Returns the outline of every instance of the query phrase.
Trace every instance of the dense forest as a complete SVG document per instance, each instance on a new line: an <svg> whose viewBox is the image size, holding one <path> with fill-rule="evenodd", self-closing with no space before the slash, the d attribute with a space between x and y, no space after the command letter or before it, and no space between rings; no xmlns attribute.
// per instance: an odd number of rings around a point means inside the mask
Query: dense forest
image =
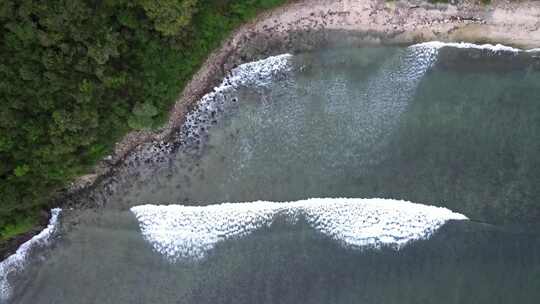
<svg viewBox="0 0 540 304"><path fill-rule="evenodd" d="M260 11L281 4L284 0L4 0L0 4L0 161L0 241L27 230L34 225L39 211L49 207L51 196L75 177L88 172L93 164L111 150L113 143L130 130L155 128L164 122L169 109L185 84L207 56L231 30Z"/></svg>

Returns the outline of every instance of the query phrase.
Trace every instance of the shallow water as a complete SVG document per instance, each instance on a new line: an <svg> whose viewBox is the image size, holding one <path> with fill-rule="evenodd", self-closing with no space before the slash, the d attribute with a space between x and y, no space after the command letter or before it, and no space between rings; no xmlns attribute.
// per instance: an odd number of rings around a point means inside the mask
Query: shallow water
<svg viewBox="0 0 540 304"><path fill-rule="evenodd" d="M23 271L9 278L13 296L6 303L424 303L536 303L540 296L540 152L540 61L532 53L493 52L489 50L446 48L387 48L333 49L291 56L270 65L279 68L238 75L245 79L209 98L190 124L176 136L181 144L173 153L160 152L158 161L133 160L100 197L101 209L67 212L65 223L49 249L36 251ZM446 223L430 240L415 241L398 251L391 248L360 250L348 247L313 229L305 220L291 222L280 218L244 237L218 243L202 261L173 263L153 250L140 231L139 224L129 208L143 204L177 204L194 205L261 200L292 201L312 197L385 197L447 207L468 216L472 221Z"/></svg>

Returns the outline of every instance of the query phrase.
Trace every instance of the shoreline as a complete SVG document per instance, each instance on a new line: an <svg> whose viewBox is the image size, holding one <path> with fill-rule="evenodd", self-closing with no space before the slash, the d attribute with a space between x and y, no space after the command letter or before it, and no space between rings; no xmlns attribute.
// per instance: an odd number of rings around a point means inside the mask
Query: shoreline
<svg viewBox="0 0 540 304"><path fill-rule="evenodd" d="M114 152L98 163L92 173L79 177L53 201L57 205L77 206L77 199L85 196L104 181L115 176L116 168L123 165L130 155L140 154L148 144L169 142L179 128L183 125L186 115L206 93L219 83L230 70L240 64L276 54L289 52L294 53L325 47L380 45L404 45L435 40L447 42L499 43L522 48L540 48L540 3L531 1L513 2L494 0L489 6L464 0L456 5L444 4L432 4L421 1L349 0L296 0L260 15L252 21L238 28L208 57L183 90L169 114L169 120L165 126L155 131L143 131L131 132L115 145ZM24 234L3 242L0 246L0 259L4 259L26 241L43 229L50 215L43 213L39 226Z"/></svg>
<svg viewBox="0 0 540 304"><path fill-rule="evenodd" d="M436 40L444 42L463 42L501 44L525 49L540 48L540 3L529 1L514 3L506 1L495 0L489 5L476 4L467 0L457 5L443 4L432 4L422 1L402 1L388 2L384 0L294 0L289 3L264 13L236 30L219 47L211 53L183 90L171 110L166 125L155 131L134 131L127 134L121 141L116 144L113 153L98 163L93 173L81 176L67 188L67 193L73 193L89 187L112 168L123 161L129 153L137 153L137 148L144 143L168 141L177 129L183 124L185 116L202 97L221 81L230 70L240 64L287 52L295 53L325 47L380 45L405 45Z"/></svg>

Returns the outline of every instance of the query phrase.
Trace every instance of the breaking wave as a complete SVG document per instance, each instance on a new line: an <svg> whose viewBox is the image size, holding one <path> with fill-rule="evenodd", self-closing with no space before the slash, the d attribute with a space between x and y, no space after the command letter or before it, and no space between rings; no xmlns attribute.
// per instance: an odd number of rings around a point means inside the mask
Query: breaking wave
<svg viewBox="0 0 540 304"><path fill-rule="evenodd" d="M300 201L283 203L260 201L248 203L227 203L205 206L161 205L143 205L130 208L138 221L143 236L152 246L154 250L172 262L183 260L201 260L220 241L241 237L251 233L260 228L271 225L278 214L294 221L303 217L310 226L347 247L358 248L377 248L388 246L399 249L411 241L428 238L448 220L467 220L465 216L444 208L396 200L382 199L314 198Z"/></svg>
<svg viewBox="0 0 540 304"><path fill-rule="evenodd" d="M228 73L219 86L214 87L212 91L204 95L198 102L195 108L187 114L185 121L175 138L175 143L163 142L156 143L150 147L145 151L141 151L137 158L141 160L150 161L157 159L156 155L172 153L178 145L186 147L199 148L210 127L215 124L221 115L237 101L233 95L239 87L262 88L266 87L280 77L284 77L292 70L291 59L294 56L290 54L280 54L282 55L273 56L260 60L239 65Z"/></svg>
<svg viewBox="0 0 540 304"><path fill-rule="evenodd" d="M414 46L420 46L429 47L433 48L438 49L445 47L450 47L468 49L472 49L489 50L496 53L499 52L510 52L514 53L525 52L540 52L540 48L531 49L525 50L504 45L500 44L492 45L494 44L478 44L463 42L451 42L429 41L431 42L426 42L413 45Z"/></svg>
<svg viewBox="0 0 540 304"><path fill-rule="evenodd" d="M22 270L27 260L27 257L34 248L45 246L48 244L51 237L56 230L59 216L61 212L60 208L51 209L51 217L46 228L28 241L22 244L13 255L10 256L0 263L0 300L7 300L11 294L11 287L9 283L9 276Z"/></svg>

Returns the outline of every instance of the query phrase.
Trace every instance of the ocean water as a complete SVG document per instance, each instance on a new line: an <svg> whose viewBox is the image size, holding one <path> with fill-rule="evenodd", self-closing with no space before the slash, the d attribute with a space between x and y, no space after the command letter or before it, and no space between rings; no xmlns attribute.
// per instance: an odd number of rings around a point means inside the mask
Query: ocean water
<svg viewBox="0 0 540 304"><path fill-rule="evenodd" d="M141 156L127 160L130 164L92 196L99 208L62 211L59 225L47 245L31 250L22 266L0 277L5 287L0 303L397 303L537 303L540 298L540 62L537 53L501 47L429 43L407 47L328 49L293 55L287 54L240 66L191 113L185 127L176 134L174 143L152 146ZM306 200L314 198L382 198L377 200ZM218 205L225 202L244 204Z"/></svg>

